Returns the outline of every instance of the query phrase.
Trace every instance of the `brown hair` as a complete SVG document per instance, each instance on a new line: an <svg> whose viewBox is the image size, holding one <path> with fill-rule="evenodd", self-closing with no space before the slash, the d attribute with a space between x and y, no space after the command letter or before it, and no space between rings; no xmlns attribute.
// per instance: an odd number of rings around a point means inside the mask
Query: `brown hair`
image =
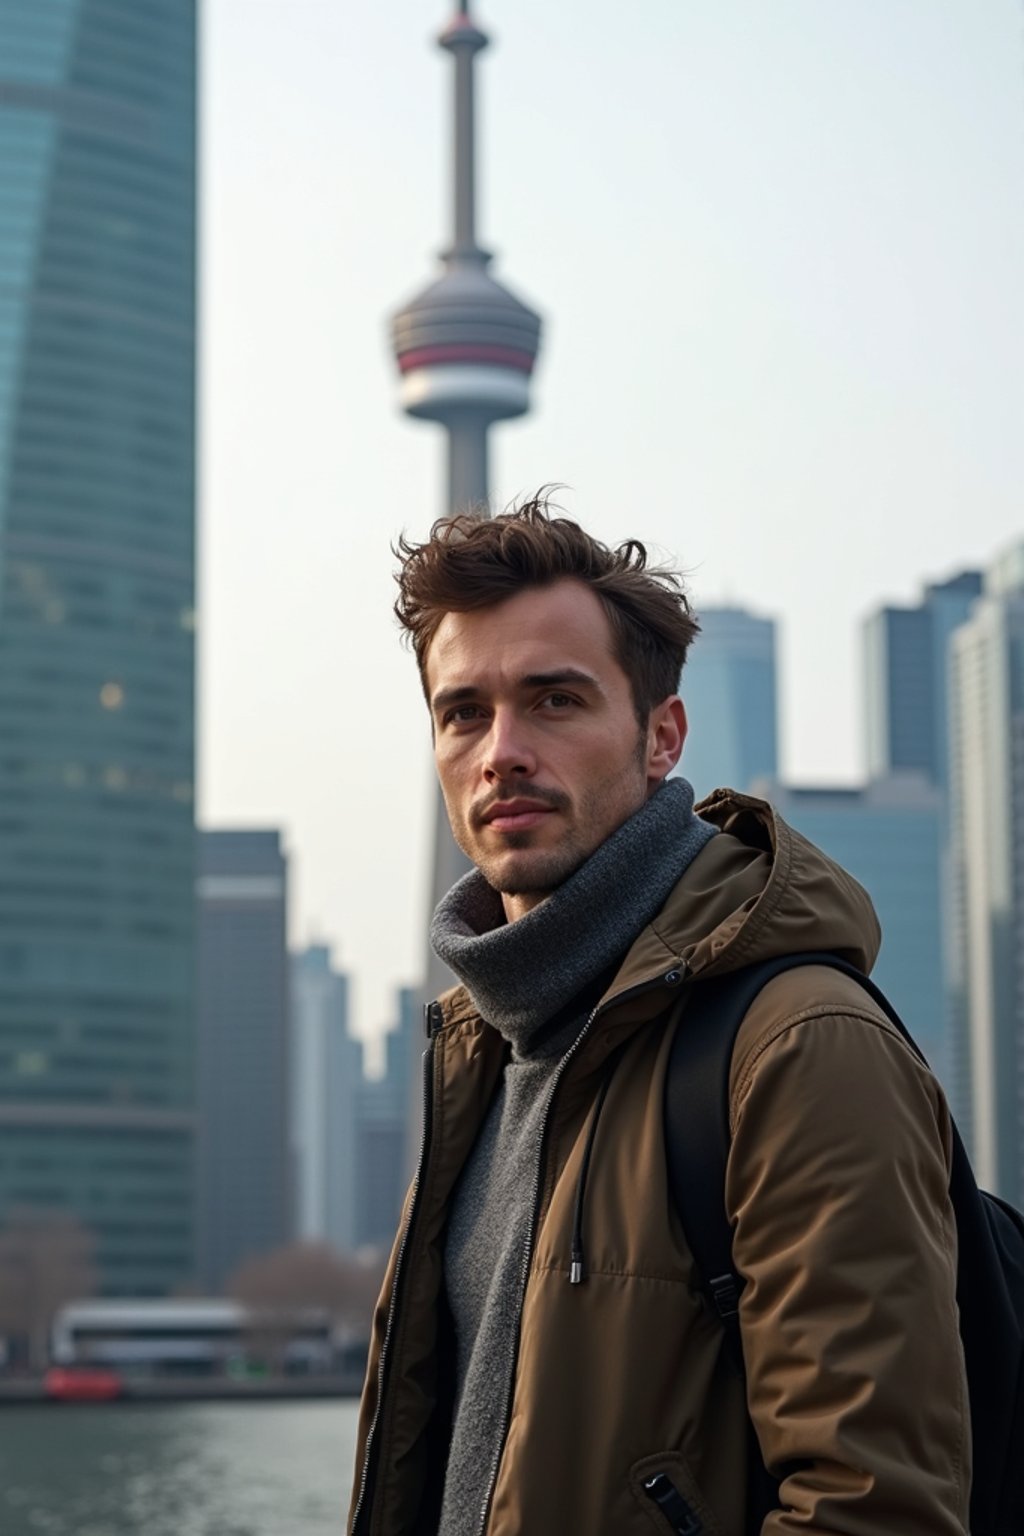
<svg viewBox="0 0 1024 1536"><path fill-rule="evenodd" d="M554 515L548 487L493 518L463 513L437 520L426 543L417 544L402 536L393 550L401 563L395 577L400 591L394 607L401 626L411 638L425 692L425 667L428 648L446 613L470 611L496 604L523 590L573 577L589 586L600 599L612 627L616 658L629 678L638 722L645 728L650 710L676 691L688 648L699 628L687 598L681 574L668 567L648 567L646 547L638 539L627 540L613 550L584 531L574 520Z"/></svg>

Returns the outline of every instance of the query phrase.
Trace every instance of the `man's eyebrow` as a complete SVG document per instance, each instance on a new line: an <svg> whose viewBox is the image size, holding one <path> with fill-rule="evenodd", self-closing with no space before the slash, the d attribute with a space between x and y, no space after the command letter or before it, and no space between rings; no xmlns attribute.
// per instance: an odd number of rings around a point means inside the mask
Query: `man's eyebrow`
<svg viewBox="0 0 1024 1536"><path fill-rule="evenodd" d="M558 687L570 685L586 687L602 695L606 692L599 680L591 674L577 668L567 667L547 672L526 674L518 680L518 687L531 688ZM480 696L481 690L476 684L439 689L431 698L431 710L436 714L461 703L471 702Z"/></svg>
<svg viewBox="0 0 1024 1536"><path fill-rule="evenodd" d="M475 685L442 689L431 697L431 708L433 712L438 713L451 706L460 703L470 701L479 695L479 690Z"/></svg>
<svg viewBox="0 0 1024 1536"><path fill-rule="evenodd" d="M520 686L532 688L541 687L555 687L565 685L574 685L588 687L602 695L605 691L599 680L594 676L578 668L566 667L549 672L529 674L520 679Z"/></svg>

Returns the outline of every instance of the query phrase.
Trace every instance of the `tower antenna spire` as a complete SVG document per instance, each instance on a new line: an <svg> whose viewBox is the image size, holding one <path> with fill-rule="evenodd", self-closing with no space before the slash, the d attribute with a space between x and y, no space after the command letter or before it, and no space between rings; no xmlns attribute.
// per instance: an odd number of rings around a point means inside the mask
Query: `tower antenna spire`
<svg viewBox="0 0 1024 1536"><path fill-rule="evenodd" d="M489 39L469 16L469 0L459 0L458 11L439 36L440 46L453 55L455 64L454 93L454 232L452 246L446 257L450 260L486 264L490 256L478 246L476 238L476 134L475 111L475 56L488 45Z"/></svg>

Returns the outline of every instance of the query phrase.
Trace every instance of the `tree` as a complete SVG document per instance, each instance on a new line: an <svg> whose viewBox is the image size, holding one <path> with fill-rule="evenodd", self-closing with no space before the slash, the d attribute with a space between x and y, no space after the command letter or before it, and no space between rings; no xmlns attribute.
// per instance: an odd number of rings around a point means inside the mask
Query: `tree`
<svg viewBox="0 0 1024 1536"><path fill-rule="evenodd" d="M50 1330L55 1313L62 1304L95 1294L97 1275L94 1263L95 1235L69 1212L25 1207L12 1209L0 1234L0 1331L22 1346L20 1351L32 1371L42 1372L48 1363Z"/></svg>
<svg viewBox="0 0 1024 1536"><path fill-rule="evenodd" d="M338 1253L327 1244L302 1242L290 1245L246 1261L228 1280L227 1292L255 1312L267 1313L311 1307L326 1309L339 1327L352 1337L365 1339L369 1334L373 1308L381 1283L384 1268L378 1263L365 1265Z"/></svg>

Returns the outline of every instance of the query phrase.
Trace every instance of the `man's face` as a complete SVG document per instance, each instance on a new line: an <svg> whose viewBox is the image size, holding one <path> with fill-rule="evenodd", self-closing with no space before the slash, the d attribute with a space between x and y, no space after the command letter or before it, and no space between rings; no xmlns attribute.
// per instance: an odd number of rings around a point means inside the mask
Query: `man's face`
<svg viewBox="0 0 1024 1536"><path fill-rule="evenodd" d="M638 809L679 758L686 726L681 704L674 696L655 709L645 730L639 728L628 678L614 655L611 626L598 597L583 583L567 578L547 587L528 589L490 608L445 615L428 650L425 671L433 724L437 768L455 840L503 898L510 921L532 908L573 873L604 840Z"/></svg>

